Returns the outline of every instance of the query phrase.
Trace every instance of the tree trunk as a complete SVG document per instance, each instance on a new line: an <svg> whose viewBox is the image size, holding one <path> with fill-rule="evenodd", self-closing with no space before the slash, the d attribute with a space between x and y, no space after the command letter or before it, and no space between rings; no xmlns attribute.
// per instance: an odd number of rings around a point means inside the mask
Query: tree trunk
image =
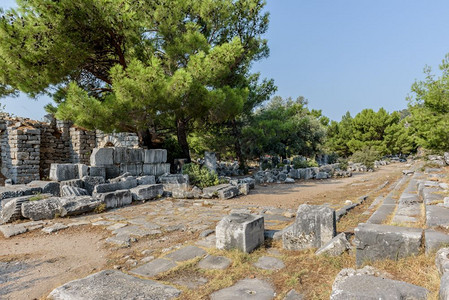
<svg viewBox="0 0 449 300"><path fill-rule="evenodd" d="M139 143L141 147L145 147L149 149L152 148L152 136L149 129L145 129L147 130L138 131Z"/></svg>
<svg viewBox="0 0 449 300"><path fill-rule="evenodd" d="M234 138L234 150L238 159L239 163L239 167L241 170L245 170L246 168L246 162L241 149L240 138L240 129L237 125L236 121L234 119L232 122L232 130Z"/></svg>
<svg viewBox="0 0 449 300"><path fill-rule="evenodd" d="M177 135L178 143L181 149L182 149L183 157L187 159L187 163L191 162L189 145L187 139L187 122L184 120L177 120Z"/></svg>

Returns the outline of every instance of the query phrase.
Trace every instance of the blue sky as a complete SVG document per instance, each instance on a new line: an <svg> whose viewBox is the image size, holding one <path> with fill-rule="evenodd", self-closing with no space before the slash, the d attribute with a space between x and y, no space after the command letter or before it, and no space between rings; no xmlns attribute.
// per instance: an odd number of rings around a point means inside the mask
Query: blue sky
<svg viewBox="0 0 449 300"><path fill-rule="evenodd" d="M435 70L449 49L449 17L449 1L437 0L428 1L406 0L378 0L374 1L348 0L268 0L267 9L271 14L269 31L266 35L271 51L270 57L254 64L253 71L260 71L263 77L273 78L278 88L277 94L284 97L304 96L308 99L310 108L322 109L324 114L338 121L347 110L354 114L365 108L377 109L383 107L390 111L406 108L407 104L405 99L410 90L411 84L417 79L423 78L423 67L430 64ZM7 111L16 115L40 119L45 113L42 107L51 100L47 99L30 100L23 96L13 99L1 99ZM10 7L15 5L15 0L1 0L1 7Z"/></svg>

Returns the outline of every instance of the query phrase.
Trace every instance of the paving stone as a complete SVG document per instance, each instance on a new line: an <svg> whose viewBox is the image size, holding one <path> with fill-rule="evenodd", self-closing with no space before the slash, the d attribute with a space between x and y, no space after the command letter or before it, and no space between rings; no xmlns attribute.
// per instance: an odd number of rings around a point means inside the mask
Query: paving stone
<svg viewBox="0 0 449 300"><path fill-rule="evenodd" d="M274 257L267 256L263 256L258 259L258 261L253 265L261 269L270 270L277 270L282 269L286 266L285 265L282 260L279 259Z"/></svg>
<svg viewBox="0 0 449 300"><path fill-rule="evenodd" d="M143 227L137 226L125 226L127 227L120 228L111 232L114 234L120 235L121 234L125 234L138 237L144 237L149 235L158 233L157 231L155 232L154 230Z"/></svg>
<svg viewBox="0 0 449 300"><path fill-rule="evenodd" d="M220 221L216 227L216 245L217 249L225 249L223 250L237 249L241 251L249 253L264 242L264 218L261 216L246 214L232 214L227 216L226 216Z"/></svg>
<svg viewBox="0 0 449 300"><path fill-rule="evenodd" d="M54 225L47 227L43 228L42 231L42 232L49 233L47 234L53 233L67 228L69 227L61 223L55 223Z"/></svg>
<svg viewBox="0 0 449 300"><path fill-rule="evenodd" d="M211 294L210 297L211 300L228 300L232 299L247 300L252 299L263 300L267 300L275 298L275 292L271 286L268 282L257 279L245 279L239 281L234 285L230 287L220 290Z"/></svg>
<svg viewBox="0 0 449 300"><path fill-rule="evenodd" d="M109 300L132 299L155 299L166 300L175 298L180 296L181 292L175 288L154 281L142 279L126 274L116 270L105 270L86 277L82 279L72 281L67 283L62 286L57 288L51 292L48 298L52 300L73 300L77 299L90 300Z"/></svg>
<svg viewBox="0 0 449 300"><path fill-rule="evenodd" d="M200 248L193 246L186 246L167 255L165 257L173 260L177 262L181 262L189 260L198 257L206 255L206 251Z"/></svg>
<svg viewBox="0 0 449 300"><path fill-rule="evenodd" d="M360 270L348 269L343 269L337 276L333 284L332 289L331 300L364 299L406 299L423 300L427 299L429 291L424 288L404 282L380 277L374 275L372 270L368 268L365 268Z"/></svg>
<svg viewBox="0 0 449 300"><path fill-rule="evenodd" d="M90 225L91 223L89 221L85 220L82 221L74 222L66 225L69 227L75 227L79 226Z"/></svg>
<svg viewBox="0 0 449 300"><path fill-rule="evenodd" d="M216 246L216 238L215 234L212 234L206 237L201 240L197 241L195 244L202 247L209 248L215 248Z"/></svg>
<svg viewBox="0 0 449 300"><path fill-rule="evenodd" d="M131 243L131 242L135 242L136 240L137 239L133 238L126 234L118 234L118 235L111 237L107 238L106 241L106 242L117 245L117 246L126 247L130 247Z"/></svg>
<svg viewBox="0 0 449 300"><path fill-rule="evenodd" d="M382 224L394 211L397 205L393 204L386 204L384 203L375 211L367 221L366 223L373 224Z"/></svg>
<svg viewBox="0 0 449 300"><path fill-rule="evenodd" d="M223 270L227 268L228 268L231 263L231 260L226 257L222 256L207 255L207 256L200 261L198 265L200 269L206 269Z"/></svg>
<svg viewBox="0 0 449 300"><path fill-rule="evenodd" d="M140 276L147 277L152 277L156 276L161 273L165 272L177 266L177 264L171 260L163 259L164 258L159 258L137 268L131 270L130 273Z"/></svg>
<svg viewBox="0 0 449 300"><path fill-rule="evenodd" d="M348 241L345 233L340 233L330 241L315 252L316 255L326 254L330 256L338 256L350 249L351 245Z"/></svg>
<svg viewBox="0 0 449 300"><path fill-rule="evenodd" d="M104 216L103 217L109 220L117 221L121 221L127 219L122 216L118 215L106 215Z"/></svg>
<svg viewBox="0 0 449 300"><path fill-rule="evenodd" d="M412 255L418 255L422 240L422 229L373 224L360 223L355 229L356 259L357 265L361 265L367 261L387 259L395 260Z"/></svg>
<svg viewBox="0 0 449 300"><path fill-rule="evenodd" d="M211 229L207 229L203 231L202 231L199 236L200 238L204 238L210 235L211 234L215 233L215 230Z"/></svg>
<svg viewBox="0 0 449 300"><path fill-rule="evenodd" d="M426 229L425 232L425 252L427 253L431 253L436 251L443 247L448 246L449 246L449 235L432 229Z"/></svg>
<svg viewBox="0 0 449 300"><path fill-rule="evenodd" d="M0 226L0 230L3 234L5 238L10 238L10 237L14 236L27 232L28 230L26 227L21 224L11 224L9 225L2 225Z"/></svg>
<svg viewBox="0 0 449 300"><path fill-rule="evenodd" d="M302 295L298 293L293 289L291 290L290 290L284 298L284 300L302 300L304 299L303 295Z"/></svg>
<svg viewBox="0 0 449 300"><path fill-rule="evenodd" d="M93 222L92 225L95 226L109 226L113 224L114 224L114 223L110 221L100 220L99 221Z"/></svg>
<svg viewBox="0 0 449 300"><path fill-rule="evenodd" d="M117 223L112 225L111 225L106 228L107 230L112 231L122 228L127 226L127 224L123 223Z"/></svg>
<svg viewBox="0 0 449 300"><path fill-rule="evenodd" d="M289 228L283 232L282 237L283 245L284 249L293 250L301 250L309 248L319 248L331 240L336 234L336 217L335 210L325 206L317 205L312 205L303 204L298 207L295 221Z"/></svg>

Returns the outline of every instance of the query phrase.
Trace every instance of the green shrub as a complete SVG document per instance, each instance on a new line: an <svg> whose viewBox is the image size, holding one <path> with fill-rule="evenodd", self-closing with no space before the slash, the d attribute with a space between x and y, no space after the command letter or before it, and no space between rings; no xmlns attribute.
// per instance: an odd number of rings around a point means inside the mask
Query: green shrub
<svg viewBox="0 0 449 300"><path fill-rule="evenodd" d="M183 165L183 174L189 175L189 180L191 184L202 188L216 185L220 183L219 179L217 174L211 171L205 167L201 167L200 165L192 163Z"/></svg>
<svg viewBox="0 0 449 300"><path fill-rule="evenodd" d="M337 162L339 165L340 170L345 171L347 170L348 166L348 159L343 158L339 158L338 157Z"/></svg>
<svg viewBox="0 0 449 300"><path fill-rule="evenodd" d="M318 163L313 159L314 160L308 159L303 159L300 157L295 157L293 160L293 167L296 169L314 167L318 167Z"/></svg>
<svg viewBox="0 0 449 300"><path fill-rule="evenodd" d="M373 169L374 167L374 163L375 161L380 159L381 157L381 153L372 147L367 147L359 151L356 151L351 157L351 161L355 163L361 163L365 165L368 169Z"/></svg>

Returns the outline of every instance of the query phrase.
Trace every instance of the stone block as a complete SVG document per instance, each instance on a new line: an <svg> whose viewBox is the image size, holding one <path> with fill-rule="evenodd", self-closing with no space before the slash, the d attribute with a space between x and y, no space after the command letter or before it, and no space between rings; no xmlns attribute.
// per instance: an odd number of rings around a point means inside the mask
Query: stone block
<svg viewBox="0 0 449 300"><path fill-rule="evenodd" d="M218 198L224 200L233 198L239 195L240 191L238 187L230 185L226 187L219 190L218 191Z"/></svg>
<svg viewBox="0 0 449 300"><path fill-rule="evenodd" d="M105 167L105 179L109 179L114 178L120 175L120 167L118 166L113 165Z"/></svg>
<svg viewBox="0 0 449 300"><path fill-rule="evenodd" d="M106 205L106 208L113 208L122 207L128 205L132 203L132 195L130 191L128 190L115 190L117 191L102 193L93 193L95 194L95 198L99 200Z"/></svg>
<svg viewBox="0 0 449 300"><path fill-rule="evenodd" d="M435 263L440 276L443 274L448 272L449 270L449 248L442 248L437 251L435 259Z"/></svg>
<svg viewBox="0 0 449 300"><path fill-rule="evenodd" d="M38 197L35 195L29 195L27 196L17 197L3 200L1 204L2 204L2 208L0 211L0 223L7 223L15 221L23 218L22 213L22 204L28 201L34 197ZM41 194L38 196L42 199L47 198L53 196L50 194Z"/></svg>
<svg viewBox="0 0 449 300"><path fill-rule="evenodd" d="M338 256L342 254L346 251L350 249L351 246L346 237L346 233L341 233L336 236L330 241L315 252L316 255L327 254L325 255L334 256Z"/></svg>
<svg viewBox="0 0 449 300"><path fill-rule="evenodd" d="M114 164L114 148L94 148L90 157L90 165L93 166L101 166L99 167L109 166Z"/></svg>
<svg viewBox="0 0 449 300"><path fill-rule="evenodd" d="M106 171L105 167L101 167L91 166L89 168L89 175L93 177L101 177L106 178Z"/></svg>
<svg viewBox="0 0 449 300"><path fill-rule="evenodd" d="M120 173L128 173L132 176L140 176L143 172L143 165L140 163L127 163L129 164L124 164L120 165Z"/></svg>
<svg viewBox="0 0 449 300"><path fill-rule="evenodd" d="M89 167L87 165L83 164L77 164L78 170L78 176L79 176L78 178L80 179L85 176L89 175Z"/></svg>
<svg viewBox="0 0 449 300"><path fill-rule="evenodd" d="M71 196L84 196L89 195L88 191L85 189L77 187L65 185L61 187L61 195L62 197Z"/></svg>
<svg viewBox="0 0 449 300"><path fill-rule="evenodd" d="M132 196L133 201L139 201L152 200L160 197L163 195L164 189L162 184L152 184L150 185L143 185L130 189Z"/></svg>
<svg viewBox="0 0 449 300"><path fill-rule="evenodd" d="M426 210L426 225L429 227L439 226L447 228L449 228L449 208L433 205L427 205L425 206Z"/></svg>
<svg viewBox="0 0 449 300"><path fill-rule="evenodd" d="M165 149L147 149L149 150L144 150L144 163L147 164L165 163L167 160L167 150Z"/></svg>
<svg viewBox="0 0 449 300"><path fill-rule="evenodd" d="M137 186L137 180L133 177L128 177L124 180L117 182L100 184L95 186L94 189L93 193L95 194L112 192L118 190L131 189Z"/></svg>
<svg viewBox="0 0 449 300"><path fill-rule="evenodd" d="M52 219L56 217L61 215L62 211L61 202L60 204L59 198L52 197L46 199L34 201L28 201L23 203L21 208L22 210L22 215L26 218L28 218L34 221L48 219Z"/></svg>
<svg viewBox="0 0 449 300"><path fill-rule="evenodd" d="M84 187L87 191L89 195L92 195L95 187L97 185L106 183L104 177L98 176L84 176L82 179Z"/></svg>
<svg viewBox="0 0 449 300"><path fill-rule="evenodd" d="M53 300L84 299L156 299L165 299L167 300L177 298L182 293L175 288L154 281L142 279L114 270L106 270L88 276L84 278L69 282L55 289L48 295L48 299Z"/></svg>
<svg viewBox="0 0 449 300"><path fill-rule="evenodd" d="M250 189L254 189L255 187L255 183L256 183L255 179L250 177L245 177L247 178L239 179L239 183L245 183L249 184L249 187Z"/></svg>
<svg viewBox="0 0 449 300"><path fill-rule="evenodd" d="M422 240L422 229L373 224L360 223L355 230L356 260L357 265L361 265L367 261L371 261L387 259L395 260L412 255L418 255Z"/></svg>
<svg viewBox="0 0 449 300"><path fill-rule="evenodd" d="M432 229L425 229L425 252L428 254L436 251L443 247L448 246L449 244L449 235Z"/></svg>
<svg viewBox="0 0 449 300"><path fill-rule="evenodd" d="M78 215L90 212L95 210L102 202L93 198L89 196L73 196L71 197L63 197L59 198L61 210L60 217Z"/></svg>
<svg viewBox="0 0 449 300"><path fill-rule="evenodd" d="M51 194L54 196L59 196L60 194L60 183L55 181L33 181L29 183L26 185L32 188L36 188L41 189L42 194Z"/></svg>
<svg viewBox="0 0 449 300"><path fill-rule="evenodd" d="M218 197L219 195L219 191L222 189L226 189L233 186L230 184L221 184L219 185L203 188L203 197L206 198L211 198Z"/></svg>
<svg viewBox="0 0 449 300"><path fill-rule="evenodd" d="M155 176L152 176L148 175L146 176L141 176L136 178L137 180L137 184L139 185L143 185L156 184L156 181Z"/></svg>
<svg viewBox="0 0 449 300"><path fill-rule="evenodd" d="M128 148L127 151L127 163L142 163L144 160L144 150L140 148Z"/></svg>
<svg viewBox="0 0 449 300"><path fill-rule="evenodd" d="M289 230L284 231L282 235L283 245L284 249L293 250L301 250L311 248L320 248L334 238L336 234L336 217L335 210L325 206L312 205L302 204L298 208L295 221L289 228Z"/></svg>
<svg viewBox="0 0 449 300"><path fill-rule="evenodd" d="M227 250L234 249L249 253L264 242L264 218L260 216L248 214L233 214L226 216L220 221L216 227L216 247L219 249L223 249Z"/></svg>
<svg viewBox="0 0 449 300"><path fill-rule="evenodd" d="M439 299L441 300L445 300L449 299L449 273L447 272L443 274L440 280Z"/></svg>
<svg viewBox="0 0 449 300"><path fill-rule="evenodd" d="M217 171L217 164L216 155L214 152L210 152L206 151L204 155L204 166L210 171L216 173Z"/></svg>
<svg viewBox="0 0 449 300"><path fill-rule="evenodd" d="M160 163L150 164L147 163L143 164L143 175L150 175L159 176L170 173L170 164L164 163Z"/></svg>
<svg viewBox="0 0 449 300"><path fill-rule="evenodd" d="M170 174L162 176L160 176L157 181L163 184L189 184L189 177L188 175L178 174Z"/></svg>
<svg viewBox="0 0 449 300"><path fill-rule="evenodd" d="M51 164L50 169L50 174L49 176L51 180L56 181L63 181L75 179L79 178L78 168L78 164Z"/></svg>
<svg viewBox="0 0 449 300"><path fill-rule="evenodd" d="M372 267L366 267L363 269L358 270L350 269L343 269L337 276L333 284L332 289L331 300L364 299L406 299L423 300L427 299L429 292L427 289L404 282L385 278L379 274Z"/></svg>
<svg viewBox="0 0 449 300"><path fill-rule="evenodd" d="M250 191L250 187L249 183L241 183L237 186L239 190L239 195L248 195Z"/></svg>
<svg viewBox="0 0 449 300"><path fill-rule="evenodd" d="M113 158L114 160L114 164L123 164L128 162L128 155L127 148L125 147L116 147L112 149L114 149L114 153Z"/></svg>

